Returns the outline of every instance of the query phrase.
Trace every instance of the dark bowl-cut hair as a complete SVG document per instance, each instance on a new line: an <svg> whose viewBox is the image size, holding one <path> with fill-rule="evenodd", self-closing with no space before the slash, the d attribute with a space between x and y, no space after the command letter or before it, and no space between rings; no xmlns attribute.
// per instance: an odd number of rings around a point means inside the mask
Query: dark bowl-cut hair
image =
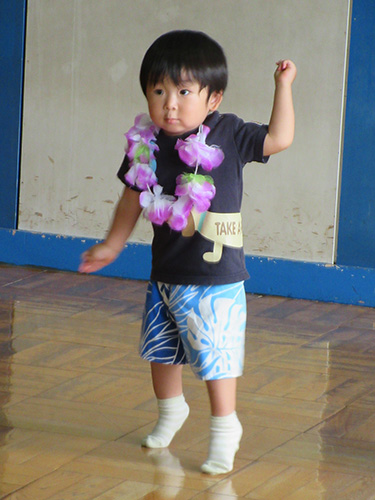
<svg viewBox="0 0 375 500"><path fill-rule="evenodd" d="M201 89L208 87L208 97L214 92L223 92L227 86L228 74L226 58L223 50L217 42L202 32L187 30L175 30L167 33L157 38L147 51L143 59L140 72L140 83L145 96L148 85L155 85L168 76L176 85L180 84L182 71L186 71L188 76L199 83Z"/></svg>

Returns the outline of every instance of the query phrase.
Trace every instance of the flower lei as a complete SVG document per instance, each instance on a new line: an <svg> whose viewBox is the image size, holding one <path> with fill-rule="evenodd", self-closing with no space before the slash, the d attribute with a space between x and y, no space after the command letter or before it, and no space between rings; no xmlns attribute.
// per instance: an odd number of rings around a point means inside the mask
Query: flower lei
<svg viewBox="0 0 375 500"><path fill-rule="evenodd" d="M175 147L178 151L180 159L189 166L195 168L194 173L183 173L176 178L176 187L174 196L163 194L163 188L158 183L156 173L156 163L155 152L159 150L155 141L159 128L152 122L147 114L140 114L135 119L134 125L125 135L127 142L126 152L130 162L130 168L125 177L128 183L141 189L140 204L144 209L144 216L154 224L161 225L166 222L173 230L182 231L187 225L189 216L193 208L200 213L207 211L216 192L212 176L197 174L199 164L205 171L210 171L220 165L224 158L224 154L219 147L207 145L205 141L210 130L208 126L200 125L198 133L190 135L186 140L178 139Z"/></svg>

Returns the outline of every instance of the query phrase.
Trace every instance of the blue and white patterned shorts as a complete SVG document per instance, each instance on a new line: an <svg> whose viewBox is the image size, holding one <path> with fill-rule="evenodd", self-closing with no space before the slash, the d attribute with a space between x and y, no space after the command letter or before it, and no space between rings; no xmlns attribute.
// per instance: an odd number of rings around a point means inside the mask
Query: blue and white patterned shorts
<svg viewBox="0 0 375 500"><path fill-rule="evenodd" d="M243 368L246 321L246 299L243 282L226 285L205 286L195 285L171 285L158 282L150 282L148 288L140 344L140 356L148 361L166 364L189 364L197 377L203 380L210 380L237 377L242 374Z"/></svg>

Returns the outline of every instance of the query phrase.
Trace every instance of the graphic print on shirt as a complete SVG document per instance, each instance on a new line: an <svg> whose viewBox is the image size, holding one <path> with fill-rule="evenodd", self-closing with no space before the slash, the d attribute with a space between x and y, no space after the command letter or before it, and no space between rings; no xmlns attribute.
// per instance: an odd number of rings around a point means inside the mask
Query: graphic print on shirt
<svg viewBox="0 0 375 500"><path fill-rule="evenodd" d="M197 231L205 238L213 242L213 248L212 252L206 252L203 256L203 260L210 263L215 263L219 262L222 256L223 246L238 248L243 248L242 218L240 213L223 213L209 212L199 213L193 209L190 215L188 225L182 232L183 237L191 237Z"/></svg>

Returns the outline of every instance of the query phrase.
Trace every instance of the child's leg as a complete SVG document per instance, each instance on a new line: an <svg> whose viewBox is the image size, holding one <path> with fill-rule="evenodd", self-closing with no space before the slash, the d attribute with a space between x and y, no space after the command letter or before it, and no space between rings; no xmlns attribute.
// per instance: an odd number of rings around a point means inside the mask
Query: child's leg
<svg viewBox="0 0 375 500"><path fill-rule="evenodd" d="M226 416L232 413L236 410L236 400L237 378L224 378L222 379L206 381L206 384L209 396L211 409L211 415L219 417L222 416Z"/></svg>
<svg viewBox="0 0 375 500"><path fill-rule="evenodd" d="M154 390L157 400L159 413L159 417L156 425L151 433L142 440L142 445L151 448L162 448L168 446L176 433L182 426L186 419L189 413L189 408L182 393L182 369L183 365L170 365L151 362L151 371Z"/></svg>
<svg viewBox="0 0 375 500"><path fill-rule="evenodd" d="M239 448L239 444L242 434L242 427L236 415L236 394L237 378L228 378L226 379L210 380L206 382L210 400L211 411L210 441L208 458L201 468L203 472L211 474L220 474L232 471L235 454Z"/></svg>
<svg viewBox="0 0 375 500"><path fill-rule="evenodd" d="M155 395L158 399L167 399L181 395L183 391L182 382L182 373L183 365L166 364L151 362L150 364L153 387Z"/></svg>
<svg viewBox="0 0 375 500"><path fill-rule="evenodd" d="M159 413L159 417L155 427L151 433L142 440L142 445L151 448L160 448L167 447L188 416L189 408L182 393L182 366L186 362L184 350L173 315L170 310L170 298L175 303L173 287L164 283L150 282L147 293L140 343L140 351L142 358L150 361L153 386L157 401Z"/></svg>

